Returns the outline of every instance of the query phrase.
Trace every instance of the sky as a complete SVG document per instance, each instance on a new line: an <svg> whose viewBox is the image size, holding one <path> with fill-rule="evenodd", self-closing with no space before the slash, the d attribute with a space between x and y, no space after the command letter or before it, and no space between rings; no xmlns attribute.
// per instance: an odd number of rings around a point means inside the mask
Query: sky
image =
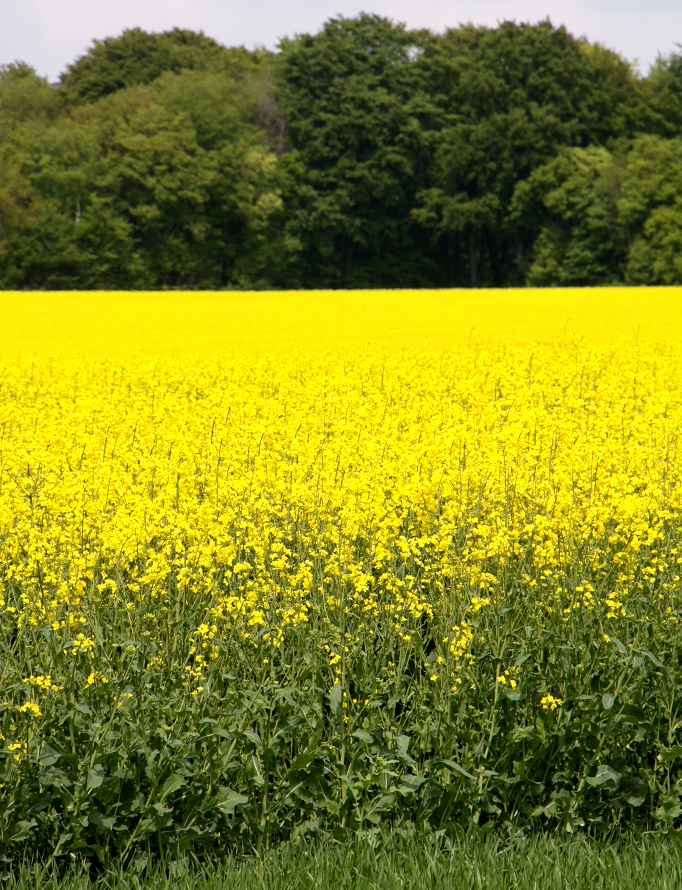
<svg viewBox="0 0 682 890"><path fill-rule="evenodd" d="M285 3L280 0L0 0L0 64L23 60L54 82L69 63L85 53L94 40L118 35L126 28L138 27L157 32L179 27L202 31L227 46L264 46L275 50L280 37L317 32L327 19L341 15L349 18L362 12L376 13L412 27L427 27L436 32L465 23L493 26L504 20L535 23L548 17L556 27L563 24L574 36L584 36L619 52L645 74L659 54L666 55L676 50L676 43L682 43L682 0L289 0Z"/></svg>

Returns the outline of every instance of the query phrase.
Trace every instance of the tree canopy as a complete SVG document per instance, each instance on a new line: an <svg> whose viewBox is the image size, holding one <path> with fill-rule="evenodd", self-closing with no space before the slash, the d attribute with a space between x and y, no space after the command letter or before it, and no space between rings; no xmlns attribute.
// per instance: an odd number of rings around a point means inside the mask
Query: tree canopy
<svg viewBox="0 0 682 890"><path fill-rule="evenodd" d="M466 25L437 34L413 29L376 15L331 18L318 32L283 39L277 52L223 46L205 34L179 29L155 35L136 28L94 44L51 85L20 60L0 67L0 286L20 288L162 288L507 286L528 284L675 283L682 281L682 180L682 54L661 58L644 77L619 55L544 21L532 25L505 21L495 28Z"/></svg>

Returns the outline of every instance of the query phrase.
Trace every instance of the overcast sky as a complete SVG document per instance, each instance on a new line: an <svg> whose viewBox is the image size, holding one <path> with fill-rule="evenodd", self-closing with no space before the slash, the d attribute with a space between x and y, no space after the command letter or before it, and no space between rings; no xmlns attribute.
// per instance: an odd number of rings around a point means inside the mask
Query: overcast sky
<svg viewBox="0 0 682 890"><path fill-rule="evenodd" d="M177 26L201 31L230 47L236 45L276 47L279 38L299 33L315 33L327 19L339 15L350 17L362 11L377 13L413 27L427 27L435 31L469 22L494 26L503 19L534 23L549 16L554 25L564 24L571 33L608 46L638 64L644 74L660 52L665 55L674 50L676 42L682 43L682 0L287 0L101 0L0 0L0 63L24 60L55 81L66 65L85 52L93 39L119 35L124 28L140 27L149 31L163 31Z"/></svg>

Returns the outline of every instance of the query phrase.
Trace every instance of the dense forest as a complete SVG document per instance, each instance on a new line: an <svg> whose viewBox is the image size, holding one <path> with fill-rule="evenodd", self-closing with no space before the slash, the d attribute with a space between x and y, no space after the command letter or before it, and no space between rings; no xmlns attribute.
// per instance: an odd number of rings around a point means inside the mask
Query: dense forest
<svg viewBox="0 0 682 890"><path fill-rule="evenodd" d="M319 33L284 39L276 52L228 48L202 34L178 29L156 35L137 29L96 43L52 85L24 61L0 66L0 288L91 289L521 286L682 283L682 54L661 58L644 77L617 54L544 21L534 25L506 22L495 28L463 26L437 34L412 30L376 15L328 20Z"/></svg>

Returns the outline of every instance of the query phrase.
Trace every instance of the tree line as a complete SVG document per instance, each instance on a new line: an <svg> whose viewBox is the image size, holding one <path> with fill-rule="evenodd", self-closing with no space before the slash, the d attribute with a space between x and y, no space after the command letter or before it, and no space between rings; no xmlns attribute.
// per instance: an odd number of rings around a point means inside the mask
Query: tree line
<svg viewBox="0 0 682 890"><path fill-rule="evenodd" d="M92 289L524 286L682 283L682 54L661 58L644 77L618 54L543 21L534 25L506 22L495 28L462 26L438 34L408 28L377 15L330 19L317 34L283 39L277 52L225 47L201 33L178 29L156 35L137 29L97 42L52 85L24 61L0 66L0 288Z"/></svg>

